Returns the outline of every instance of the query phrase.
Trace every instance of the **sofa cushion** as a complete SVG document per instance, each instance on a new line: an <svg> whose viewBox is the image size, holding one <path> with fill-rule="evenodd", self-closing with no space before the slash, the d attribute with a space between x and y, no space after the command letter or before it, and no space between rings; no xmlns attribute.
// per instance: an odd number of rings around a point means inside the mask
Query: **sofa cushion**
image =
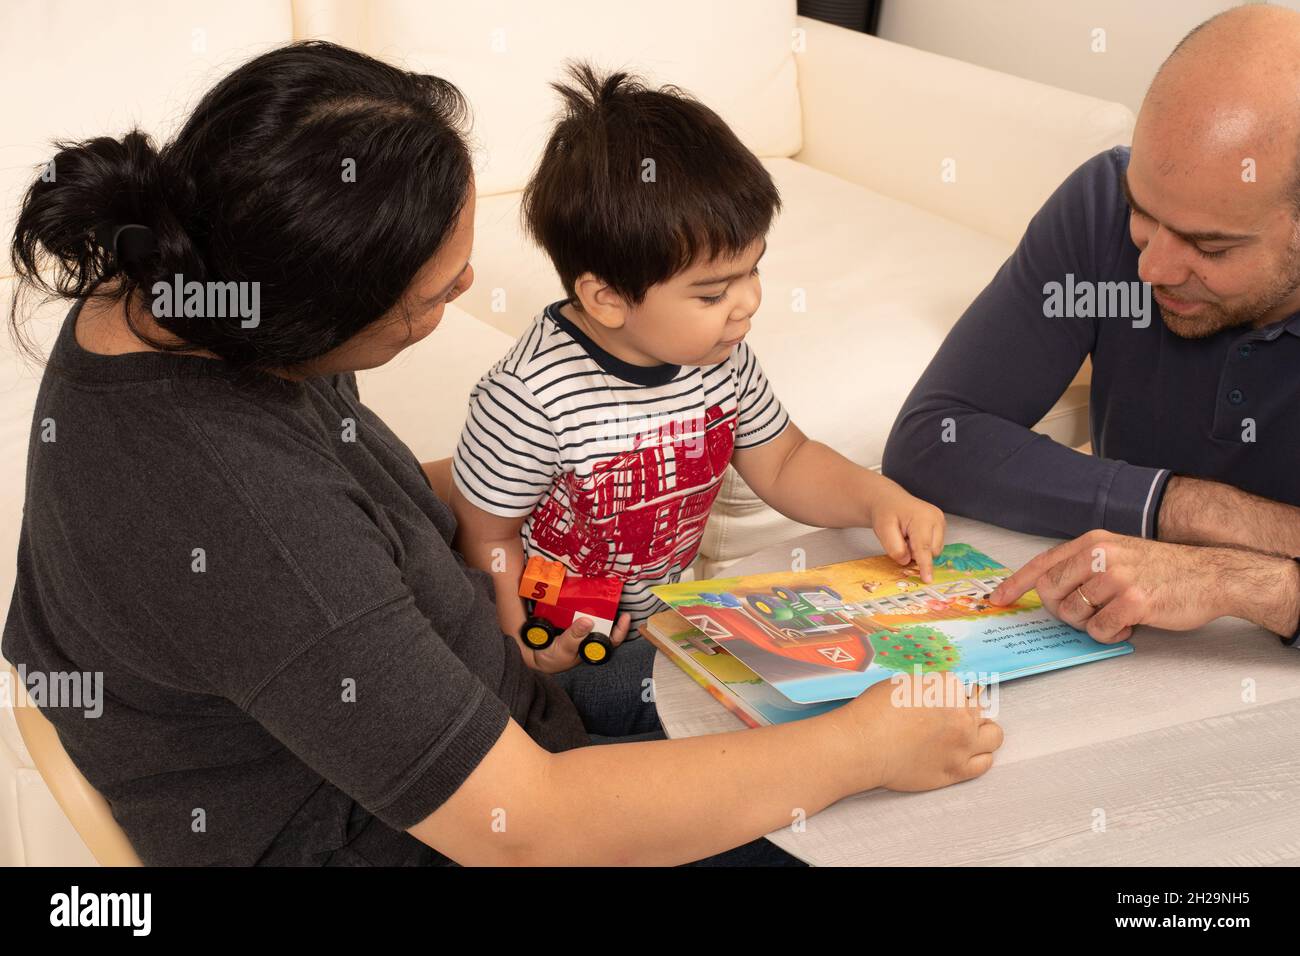
<svg viewBox="0 0 1300 956"><path fill-rule="evenodd" d="M1009 254L1010 248L1002 241L789 159L768 162L783 196L783 212L769 240L769 251L760 265L765 299L748 338L776 391L800 429L864 466L878 468L887 436L904 399L957 318ZM764 507L733 470L720 493L701 550L704 574L715 574L725 563L809 530Z"/></svg>
<svg viewBox="0 0 1300 956"><path fill-rule="evenodd" d="M485 324L454 305L448 305L436 331L379 368L358 372L358 387L362 400L409 446L421 462L452 456L466 417L469 394L483 373L510 348L514 337Z"/></svg>
<svg viewBox="0 0 1300 956"><path fill-rule="evenodd" d="M748 340L793 419L809 436L820 439L863 465L878 466L889 429L905 397L959 315L986 284L1011 250L1004 242L791 160L774 160L767 163L783 195L783 211L769 239L769 250L760 266L765 297Z"/></svg>

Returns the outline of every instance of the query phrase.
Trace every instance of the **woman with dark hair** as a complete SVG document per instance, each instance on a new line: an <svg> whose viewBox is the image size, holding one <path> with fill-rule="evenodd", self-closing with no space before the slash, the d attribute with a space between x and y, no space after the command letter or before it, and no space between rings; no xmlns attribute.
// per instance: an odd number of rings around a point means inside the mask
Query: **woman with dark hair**
<svg viewBox="0 0 1300 956"><path fill-rule="evenodd" d="M592 735L646 734L639 699L622 702L627 716L585 713L556 678L531 669L497 623L488 574L468 569L450 545L455 522L412 453L359 400L354 371L378 366L436 329L445 305L471 285L474 191L462 96L444 80L405 72L339 46L312 41L271 51L242 66L208 92L173 141L157 152L141 133L64 145L23 203L11 252L24 286L75 300L52 351L36 404L16 586L2 652L28 675L89 674L103 677L103 713L46 705L72 760L104 795L143 861L156 864L685 863L745 845L710 862L769 862L781 855L757 837L849 794L876 786L925 790L985 771L1001 735L963 696L949 707L893 708L886 683L832 713L795 724L705 738L589 746Z"/></svg>

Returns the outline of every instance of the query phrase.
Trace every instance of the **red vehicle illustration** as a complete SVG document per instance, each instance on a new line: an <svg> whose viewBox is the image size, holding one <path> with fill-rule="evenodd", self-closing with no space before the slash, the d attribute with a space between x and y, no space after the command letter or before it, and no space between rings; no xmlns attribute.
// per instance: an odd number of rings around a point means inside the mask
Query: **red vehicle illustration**
<svg viewBox="0 0 1300 956"><path fill-rule="evenodd" d="M743 594L701 592L696 600L676 606L680 613L706 636L719 643L740 639L789 660L842 670L863 671L875 660L879 647L890 644L889 635L925 630L924 625L938 626L941 622L995 609L985 599L1006 574L1001 574L979 579L967 579L930 585L917 584L913 590L882 598L870 597L874 588L867 588L861 601L846 601L836 589L824 584L805 584L794 587L772 586L770 590Z"/></svg>
<svg viewBox="0 0 1300 956"><path fill-rule="evenodd" d="M579 655L586 664L597 665L606 663L615 651L610 636L617 618L623 583L619 577L587 577L568 574L564 564L535 555L529 559L521 580L519 595L529 601L530 612L520 632L523 643L536 650L545 649L580 616L594 621L592 630L579 646Z"/></svg>
<svg viewBox="0 0 1300 956"><path fill-rule="evenodd" d="M745 637L758 646L791 659L821 666L860 671L865 670L875 655L867 636L870 632L854 619L853 608L847 607L839 593L826 585L796 591L777 585L770 593L748 594L743 603L732 594L701 594L703 606L724 607L739 611L756 625ZM690 609L696 612L701 608L697 606Z"/></svg>

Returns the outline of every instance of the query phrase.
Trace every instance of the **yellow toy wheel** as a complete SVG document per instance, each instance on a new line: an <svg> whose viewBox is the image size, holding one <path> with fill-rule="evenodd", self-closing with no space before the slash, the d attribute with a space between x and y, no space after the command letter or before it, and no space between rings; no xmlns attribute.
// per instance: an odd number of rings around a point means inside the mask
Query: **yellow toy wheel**
<svg viewBox="0 0 1300 956"><path fill-rule="evenodd" d="M550 646L559 632L551 623L540 617L532 616L527 619L520 631L520 635L526 646L536 650L541 650Z"/></svg>
<svg viewBox="0 0 1300 956"><path fill-rule="evenodd" d="M606 663L612 655L614 650L613 646L606 635L600 634L591 634L580 644L579 655L586 664L593 665L601 665Z"/></svg>

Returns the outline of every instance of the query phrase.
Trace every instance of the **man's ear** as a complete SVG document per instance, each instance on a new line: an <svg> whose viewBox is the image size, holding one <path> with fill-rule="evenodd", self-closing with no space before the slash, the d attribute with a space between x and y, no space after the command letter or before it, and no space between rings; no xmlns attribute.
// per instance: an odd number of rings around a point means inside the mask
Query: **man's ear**
<svg viewBox="0 0 1300 956"><path fill-rule="evenodd" d="M588 272L578 277L574 284L575 296L581 306L584 313L603 326L610 329L621 329L626 323L630 309L623 297L592 273Z"/></svg>

